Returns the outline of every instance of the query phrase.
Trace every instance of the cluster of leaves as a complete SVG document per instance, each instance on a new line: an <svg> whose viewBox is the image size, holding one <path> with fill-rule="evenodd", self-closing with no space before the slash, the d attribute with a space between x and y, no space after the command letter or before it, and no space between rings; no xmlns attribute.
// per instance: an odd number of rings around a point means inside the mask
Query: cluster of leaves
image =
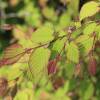
<svg viewBox="0 0 100 100"><path fill-rule="evenodd" d="M27 29L26 26L13 25L8 27L7 24L4 28L9 28L13 29L13 33L15 38L18 42L13 44L5 49L2 55L0 62L0 96L4 97L6 94L6 98L14 98L14 100L34 100L32 99L41 100L62 100L60 99L69 100L73 99L75 100L80 99L85 100L94 99L99 100L100 96L100 90L99 79L100 67L99 69L100 64L99 60L100 60L99 56L100 52L100 20L98 20L100 17L100 6L99 2L91 1L83 5L80 11L79 17L76 21L72 21L71 16L75 17L78 13L77 7L74 8L75 14L71 11L73 6L72 3L76 1L70 2L68 9L68 11L64 12L59 18L59 22L56 14L52 8L48 8L45 3L39 0L39 2L44 19L48 19L42 24L41 19L39 14L41 14L38 9L33 6L28 0L25 0L26 7L19 12L19 16L22 16L24 12L29 12L33 14L32 16L25 16L25 20L29 26L33 26ZM78 1L74 6L77 6ZM65 1L61 0L63 3Z"/></svg>

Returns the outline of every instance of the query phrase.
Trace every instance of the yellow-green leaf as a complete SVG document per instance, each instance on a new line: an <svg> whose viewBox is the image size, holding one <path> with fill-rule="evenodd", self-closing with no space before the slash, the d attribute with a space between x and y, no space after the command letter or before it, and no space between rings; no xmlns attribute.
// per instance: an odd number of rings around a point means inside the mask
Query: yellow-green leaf
<svg viewBox="0 0 100 100"><path fill-rule="evenodd" d="M44 7L43 11L42 9L43 16L49 20L54 21L57 19L56 13L55 13L54 9L48 7Z"/></svg>
<svg viewBox="0 0 100 100"><path fill-rule="evenodd" d="M87 25L83 31L83 33L87 35L91 35L95 30L96 26L96 23L92 23L88 25Z"/></svg>
<svg viewBox="0 0 100 100"><path fill-rule="evenodd" d="M81 47L84 47L82 48L84 52L84 55L89 53L89 52L92 49L92 45L93 45L93 37L90 37L88 35L82 35L78 37L75 42L79 44L80 48L79 49L81 49ZM84 48L84 49L83 49Z"/></svg>
<svg viewBox="0 0 100 100"><path fill-rule="evenodd" d="M100 25L98 25L95 29L97 35L97 39L100 40Z"/></svg>
<svg viewBox="0 0 100 100"><path fill-rule="evenodd" d="M48 77L47 73L48 74L47 70L47 66L50 55L50 50L46 48L40 47L42 48L39 48L32 52L32 53L29 60L30 73L32 74L34 80L33 80L35 84L40 84L40 82L46 81L47 76Z"/></svg>
<svg viewBox="0 0 100 100"><path fill-rule="evenodd" d="M47 26L46 24L45 26L43 26L38 29L32 34L32 38L31 38L33 42L34 43L38 43L36 44L40 43L42 44L52 41L54 38L53 33L54 31L52 26L50 25Z"/></svg>
<svg viewBox="0 0 100 100"><path fill-rule="evenodd" d="M81 21L86 18L92 16L97 13L100 9L99 7L99 3L92 1L90 2L89 2L83 5L82 9L81 7L80 15L80 19Z"/></svg>
<svg viewBox="0 0 100 100"><path fill-rule="evenodd" d="M77 45L73 42L71 42L67 47L67 57L69 60L74 62L77 63L79 62L79 51Z"/></svg>
<svg viewBox="0 0 100 100"><path fill-rule="evenodd" d="M29 89L25 88L27 89L19 90L14 98L14 100L31 100L35 99L33 90L31 89Z"/></svg>
<svg viewBox="0 0 100 100"><path fill-rule="evenodd" d="M59 52L59 54L64 46L64 44L67 38L62 38L64 39L60 39L56 41L53 45L52 50L56 52Z"/></svg>

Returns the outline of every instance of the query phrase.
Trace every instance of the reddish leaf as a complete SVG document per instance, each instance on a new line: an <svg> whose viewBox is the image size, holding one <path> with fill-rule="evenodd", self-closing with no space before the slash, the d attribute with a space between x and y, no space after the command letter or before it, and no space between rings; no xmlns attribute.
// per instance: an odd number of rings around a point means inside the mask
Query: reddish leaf
<svg viewBox="0 0 100 100"><path fill-rule="evenodd" d="M20 44L14 44L10 46L5 49L4 54L4 58L10 58L15 56L23 52L23 48L22 47Z"/></svg>
<svg viewBox="0 0 100 100"><path fill-rule="evenodd" d="M4 65L10 65L15 63L25 54L21 54L14 57L10 58L5 58L1 60L0 61L0 67Z"/></svg>
<svg viewBox="0 0 100 100"><path fill-rule="evenodd" d="M48 75L56 73L57 67L57 63L56 59L49 61L48 66Z"/></svg>
<svg viewBox="0 0 100 100"><path fill-rule="evenodd" d="M61 60L61 58L60 54L58 54L55 59L49 61L48 66L48 75L53 74L57 72L57 62Z"/></svg>
<svg viewBox="0 0 100 100"><path fill-rule="evenodd" d="M96 73L96 59L92 56L90 56L89 61L88 67L88 71L90 75L95 75Z"/></svg>
<svg viewBox="0 0 100 100"><path fill-rule="evenodd" d="M6 48L4 52L4 56L0 61L0 67L4 65L8 65L16 63L25 53L25 51L22 47L22 46L18 44L14 44Z"/></svg>

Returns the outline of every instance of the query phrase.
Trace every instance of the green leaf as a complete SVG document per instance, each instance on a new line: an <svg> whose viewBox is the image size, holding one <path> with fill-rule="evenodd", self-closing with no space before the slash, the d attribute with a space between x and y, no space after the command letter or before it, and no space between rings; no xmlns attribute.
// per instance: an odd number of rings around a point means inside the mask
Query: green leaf
<svg viewBox="0 0 100 100"><path fill-rule="evenodd" d="M85 35L81 35L74 41L79 44L83 42L88 40L89 38L89 36Z"/></svg>
<svg viewBox="0 0 100 100"><path fill-rule="evenodd" d="M8 68L10 69L6 69L9 71L8 72L6 75L8 78L8 80L13 80L21 76L23 72L21 71L23 70L20 70L25 66L26 66L26 64L18 63L15 64ZM21 68L21 67L22 67L22 68Z"/></svg>
<svg viewBox="0 0 100 100"><path fill-rule="evenodd" d="M64 39L60 39L56 41L53 45L52 51L53 50L60 53L62 49L67 38L62 38Z"/></svg>
<svg viewBox="0 0 100 100"><path fill-rule="evenodd" d="M44 83L42 84L46 83L43 81L46 81L47 76L48 78L47 66L50 55L50 50L49 49L41 48L43 47L39 48L32 52L32 53L29 60L29 73L31 73L33 77L31 80L34 81L35 84L39 84L42 83L40 84Z"/></svg>
<svg viewBox="0 0 100 100"><path fill-rule="evenodd" d="M57 19L56 13L55 13L54 9L48 7L44 7L43 11L42 9L43 16L49 20L54 21Z"/></svg>
<svg viewBox="0 0 100 100"><path fill-rule="evenodd" d="M92 45L93 45L93 37L90 37L88 35L82 35L80 36L76 39L76 43L78 43L79 44L79 49L81 49L82 48L83 51L84 51L84 55L89 53L90 50L92 49ZM84 49L83 49L84 48Z"/></svg>
<svg viewBox="0 0 100 100"><path fill-rule="evenodd" d="M93 37L89 38L88 40L83 42L82 45L83 45L85 49L85 52L87 55L92 48L93 44Z"/></svg>
<svg viewBox="0 0 100 100"><path fill-rule="evenodd" d="M12 65L8 67L9 66L7 66L0 68L0 77L5 77L9 80L7 81L14 80L19 77L23 75L23 71L21 70L24 70L27 66L29 64L23 63L16 63Z"/></svg>
<svg viewBox="0 0 100 100"><path fill-rule="evenodd" d="M69 26L71 22L71 15L67 12L66 12L62 14L59 19L59 23L57 23L56 30L59 31Z"/></svg>
<svg viewBox="0 0 100 100"><path fill-rule="evenodd" d="M73 77L75 69L75 63L74 65L71 61L69 64L69 61L66 65L66 69L64 70L66 70L66 74L69 79L71 79Z"/></svg>
<svg viewBox="0 0 100 100"><path fill-rule="evenodd" d="M63 30L61 30L58 32L59 34L58 33L59 37L67 35L68 33Z"/></svg>
<svg viewBox="0 0 100 100"><path fill-rule="evenodd" d="M91 99L91 98L93 95L94 91L94 87L92 83L88 80L85 80L81 82L80 86L79 93L82 99L83 100L87 100Z"/></svg>
<svg viewBox="0 0 100 100"><path fill-rule="evenodd" d="M92 1L90 2L89 2L83 5L82 9L81 7L80 16L80 21L81 21L86 18L92 16L98 12L100 8L99 7L99 3Z"/></svg>
<svg viewBox="0 0 100 100"><path fill-rule="evenodd" d="M81 22L79 21L77 21L74 23L76 27L77 28L81 27Z"/></svg>
<svg viewBox="0 0 100 100"><path fill-rule="evenodd" d="M79 6L79 4L80 0L68 0L70 1L66 0L64 1L70 2L68 5L68 10L72 15L73 13L74 18L76 16L78 16ZM62 1L63 1L64 0L62 0Z"/></svg>
<svg viewBox="0 0 100 100"><path fill-rule="evenodd" d="M24 16L25 18L25 22L29 25L33 27L39 27L41 24L41 15L39 10L35 5L34 3L36 2L30 2L29 0L29 4L28 2L23 9L18 12L19 17L20 16L23 16L27 11L28 13L28 15Z"/></svg>
<svg viewBox="0 0 100 100"><path fill-rule="evenodd" d="M32 34L32 38L31 38L33 42L33 43L37 43L37 44L41 43L42 44L52 41L54 38L53 34L54 32L53 27L51 25L47 26L46 25L41 27Z"/></svg>
<svg viewBox="0 0 100 100"><path fill-rule="evenodd" d="M67 46L67 57L69 60L74 62L77 63L79 62L79 51L77 45L73 42L72 42L68 45Z"/></svg>
<svg viewBox="0 0 100 100"><path fill-rule="evenodd" d="M20 43L23 47L24 48L29 48L39 46L39 44L34 43L29 39L22 39L19 41L19 45Z"/></svg>
<svg viewBox="0 0 100 100"><path fill-rule="evenodd" d="M96 23L92 23L88 25L87 25L83 31L83 33L87 35L91 35L95 30L96 26Z"/></svg>
<svg viewBox="0 0 100 100"><path fill-rule="evenodd" d="M100 40L100 25L98 25L95 29L95 30L97 34L97 39Z"/></svg>
<svg viewBox="0 0 100 100"><path fill-rule="evenodd" d="M87 88L84 96L84 100L86 100L92 97L93 96L94 88L93 84L91 83L90 83Z"/></svg>
<svg viewBox="0 0 100 100"><path fill-rule="evenodd" d="M31 100L35 99L33 90L31 89L25 89L18 91L14 98L14 100Z"/></svg>

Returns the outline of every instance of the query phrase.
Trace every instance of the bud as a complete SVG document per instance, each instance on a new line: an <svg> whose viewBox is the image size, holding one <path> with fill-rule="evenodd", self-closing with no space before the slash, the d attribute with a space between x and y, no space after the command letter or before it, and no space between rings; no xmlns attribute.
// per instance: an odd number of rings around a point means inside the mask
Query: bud
<svg viewBox="0 0 100 100"><path fill-rule="evenodd" d="M69 29L67 30L69 34L70 34L77 29L76 28L75 26L71 26L67 28Z"/></svg>
<svg viewBox="0 0 100 100"><path fill-rule="evenodd" d="M96 59L92 56L91 55L89 59L88 70L89 74L93 76L94 75L96 74L96 67L97 63L96 65Z"/></svg>

